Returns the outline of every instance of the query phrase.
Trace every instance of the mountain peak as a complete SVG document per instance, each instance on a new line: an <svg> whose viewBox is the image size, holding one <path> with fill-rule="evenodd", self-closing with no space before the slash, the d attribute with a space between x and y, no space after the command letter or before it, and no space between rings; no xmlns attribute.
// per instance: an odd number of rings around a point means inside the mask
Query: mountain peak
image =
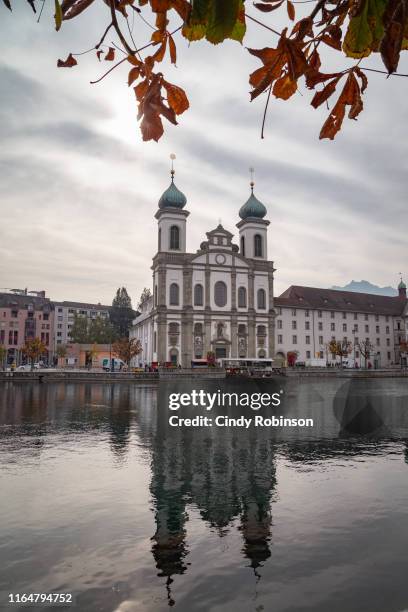
<svg viewBox="0 0 408 612"><path fill-rule="evenodd" d="M357 292L394 297L398 294L396 289L390 286L382 287L373 284L366 280L357 281L353 280L345 286L332 286L331 289L338 290Z"/></svg>

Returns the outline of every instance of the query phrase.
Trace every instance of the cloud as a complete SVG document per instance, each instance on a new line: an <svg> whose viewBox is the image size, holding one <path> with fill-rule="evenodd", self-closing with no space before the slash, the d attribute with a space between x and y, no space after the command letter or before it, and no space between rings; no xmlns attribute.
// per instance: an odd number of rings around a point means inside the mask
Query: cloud
<svg viewBox="0 0 408 612"><path fill-rule="evenodd" d="M396 275L406 258L406 178L407 141L400 133L408 115L402 92L403 80L372 74L365 99L365 109L357 123L347 120L336 142L318 141L318 133L328 110L310 108L310 92L303 92L288 102L271 100L264 141L259 136L265 98L249 103L248 75L259 63L240 45L179 44L179 68L165 67L167 79L187 89L192 108L180 118L180 126L166 125L165 137L158 143L142 143L136 120L136 106L132 89L126 87L126 70L119 69L95 87L88 83L107 68L91 54L79 57L79 66L71 70L56 69L56 59L86 48L100 37L102 8L91 8L82 24L66 23L58 34L51 30L52 10L45 14L40 25L18 5L13 17L7 13L0 25L3 45L0 98L0 203L2 214L0 244L2 284L44 287L53 298L109 302L118 285L127 284L135 302L143 287L151 283L151 260L157 245L155 213L159 197L169 182L169 153L176 152L176 184L188 197L188 249L194 253L208 230L216 226L219 220L237 236L238 211L249 195L248 166L255 166L256 194L269 207L269 257L275 261L277 294L291 283L324 286L341 285L358 276L380 285L395 284ZM249 28L248 47L270 44L268 31L260 41L257 28ZM141 40L147 34L136 29Z"/></svg>

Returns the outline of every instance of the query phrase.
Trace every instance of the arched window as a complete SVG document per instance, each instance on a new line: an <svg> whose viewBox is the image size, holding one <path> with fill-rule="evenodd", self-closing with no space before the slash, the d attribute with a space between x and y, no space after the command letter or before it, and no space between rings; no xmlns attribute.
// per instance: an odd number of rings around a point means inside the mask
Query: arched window
<svg viewBox="0 0 408 612"><path fill-rule="evenodd" d="M194 288L194 305L197 306L202 306L203 304L203 286L200 284L196 284Z"/></svg>
<svg viewBox="0 0 408 612"><path fill-rule="evenodd" d="M260 336L266 336L266 327L263 325L258 325L257 328L257 335Z"/></svg>
<svg viewBox="0 0 408 612"><path fill-rule="evenodd" d="M264 289L259 289L257 293L257 303L258 309L266 309L266 294Z"/></svg>
<svg viewBox="0 0 408 612"><path fill-rule="evenodd" d="M179 305L179 287L177 283L172 283L170 286L170 305Z"/></svg>
<svg viewBox="0 0 408 612"><path fill-rule="evenodd" d="M246 288L244 287L239 287L238 292L238 307L241 308L245 308L247 305L247 295Z"/></svg>
<svg viewBox="0 0 408 612"><path fill-rule="evenodd" d="M260 359L264 359L266 358L266 354L265 350L260 350L258 354L258 356Z"/></svg>
<svg viewBox="0 0 408 612"><path fill-rule="evenodd" d="M174 225L170 227L170 249L173 250L179 250L180 248L180 231L178 226Z"/></svg>
<svg viewBox="0 0 408 612"><path fill-rule="evenodd" d="M157 306L158 302L158 294L157 285L155 285L154 290L154 305Z"/></svg>
<svg viewBox="0 0 408 612"><path fill-rule="evenodd" d="M161 228L159 228L158 235L158 250L160 253L161 249Z"/></svg>
<svg viewBox="0 0 408 612"><path fill-rule="evenodd" d="M169 324L169 334L178 334L179 332L179 324L176 322L172 322L170 323Z"/></svg>
<svg viewBox="0 0 408 612"><path fill-rule="evenodd" d="M263 253L262 236L258 234L257 233L254 237L254 256L257 257L263 257Z"/></svg>
<svg viewBox="0 0 408 612"><path fill-rule="evenodd" d="M226 284L222 281L217 281L214 286L214 298L215 304L219 307L223 307L226 305L227 301L227 288Z"/></svg>
<svg viewBox="0 0 408 612"><path fill-rule="evenodd" d="M241 238L241 252L242 256L246 257L245 256L245 238L243 235Z"/></svg>
<svg viewBox="0 0 408 612"><path fill-rule="evenodd" d="M194 335L198 336L203 334L203 327L202 323L195 323L194 328Z"/></svg>

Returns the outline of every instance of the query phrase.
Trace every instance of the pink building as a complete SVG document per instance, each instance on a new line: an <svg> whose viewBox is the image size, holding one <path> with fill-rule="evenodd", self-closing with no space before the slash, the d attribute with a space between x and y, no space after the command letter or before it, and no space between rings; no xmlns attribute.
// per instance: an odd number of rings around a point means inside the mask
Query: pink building
<svg viewBox="0 0 408 612"><path fill-rule="evenodd" d="M9 365L14 362L18 365L26 360L22 351L27 340L38 338L47 346L47 352L41 359L46 363L52 363L54 343L54 306L45 295L45 291L37 292L33 295L26 290L13 293L0 293L0 342L7 350L6 360Z"/></svg>

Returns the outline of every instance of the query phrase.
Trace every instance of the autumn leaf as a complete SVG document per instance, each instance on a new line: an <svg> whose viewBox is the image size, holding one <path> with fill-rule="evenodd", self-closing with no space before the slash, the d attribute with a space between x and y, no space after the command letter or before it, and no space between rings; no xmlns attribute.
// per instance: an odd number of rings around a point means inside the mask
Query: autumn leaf
<svg viewBox="0 0 408 612"><path fill-rule="evenodd" d="M115 58L115 50L113 47L109 47L109 49L106 55L105 56L105 61L113 61Z"/></svg>
<svg viewBox="0 0 408 612"><path fill-rule="evenodd" d="M77 65L77 61L73 56L71 52L65 61L58 59L57 66L58 67L70 68L76 65Z"/></svg>
<svg viewBox="0 0 408 612"><path fill-rule="evenodd" d="M137 100L141 101L145 95L147 91L149 86L149 82L147 78L145 80L141 82L136 86L135 85L134 90Z"/></svg>
<svg viewBox="0 0 408 612"><path fill-rule="evenodd" d="M183 89L179 87L169 83L163 79L163 86L167 93L167 100L169 105L174 111L178 115L184 113L189 107L189 102L187 97Z"/></svg>
<svg viewBox="0 0 408 612"><path fill-rule="evenodd" d="M242 42L246 30L244 4L243 0L207 0L195 0L190 13L182 31L184 37L191 41L200 39L204 37L213 44L218 44L229 38Z"/></svg>
<svg viewBox="0 0 408 612"><path fill-rule="evenodd" d="M295 17L295 9L293 3L289 0L287 0L287 10L288 16L291 21L294 21Z"/></svg>
<svg viewBox="0 0 408 612"><path fill-rule="evenodd" d="M55 28L58 32L61 26L63 16L61 6L59 2L59 0L55 0Z"/></svg>
<svg viewBox="0 0 408 612"><path fill-rule="evenodd" d="M351 17L343 43L343 50L348 57L359 58L367 57L373 51L377 51L384 32L383 17L385 8L387 4L387 0L360 0L360 6L356 15Z"/></svg>
<svg viewBox="0 0 408 612"><path fill-rule="evenodd" d="M284 0L281 0L281 1L271 4L254 3L254 6L259 10L266 13L271 12L277 9L283 4Z"/></svg>
<svg viewBox="0 0 408 612"><path fill-rule="evenodd" d="M177 56L176 46L173 37L170 35L169 34L168 40L171 63L176 64Z"/></svg>
<svg viewBox="0 0 408 612"><path fill-rule="evenodd" d="M293 80L286 74L277 80L276 80L272 91L276 98L280 98L286 100L292 96L296 92L297 88L297 82Z"/></svg>
<svg viewBox="0 0 408 612"><path fill-rule="evenodd" d="M395 72L398 66L400 53L403 43L405 29L407 24L408 8L405 0L390 0L384 15L385 30L383 38L380 45L381 56L384 64L389 74Z"/></svg>
<svg viewBox="0 0 408 612"><path fill-rule="evenodd" d="M61 7L62 12L63 16L63 20L68 20L73 18L77 16L81 13L92 4L95 0L63 0Z"/></svg>
<svg viewBox="0 0 408 612"><path fill-rule="evenodd" d="M315 108L317 108L331 96L335 92L337 84L342 75L341 75L330 81L325 86L321 91L316 92L310 104Z"/></svg>
<svg viewBox="0 0 408 612"><path fill-rule="evenodd" d="M347 105L351 107L348 114L350 119L356 119L363 108L363 103L361 97L360 87L354 73L354 70L350 70L347 79L338 100L329 115L321 130L319 139L328 138L333 140L338 132L341 128L345 115ZM326 87L331 86L330 82ZM318 92L322 95L324 92Z"/></svg>
<svg viewBox="0 0 408 612"><path fill-rule="evenodd" d="M140 75L140 68L138 67L134 67L129 71L128 78L128 86L132 85L132 84Z"/></svg>

